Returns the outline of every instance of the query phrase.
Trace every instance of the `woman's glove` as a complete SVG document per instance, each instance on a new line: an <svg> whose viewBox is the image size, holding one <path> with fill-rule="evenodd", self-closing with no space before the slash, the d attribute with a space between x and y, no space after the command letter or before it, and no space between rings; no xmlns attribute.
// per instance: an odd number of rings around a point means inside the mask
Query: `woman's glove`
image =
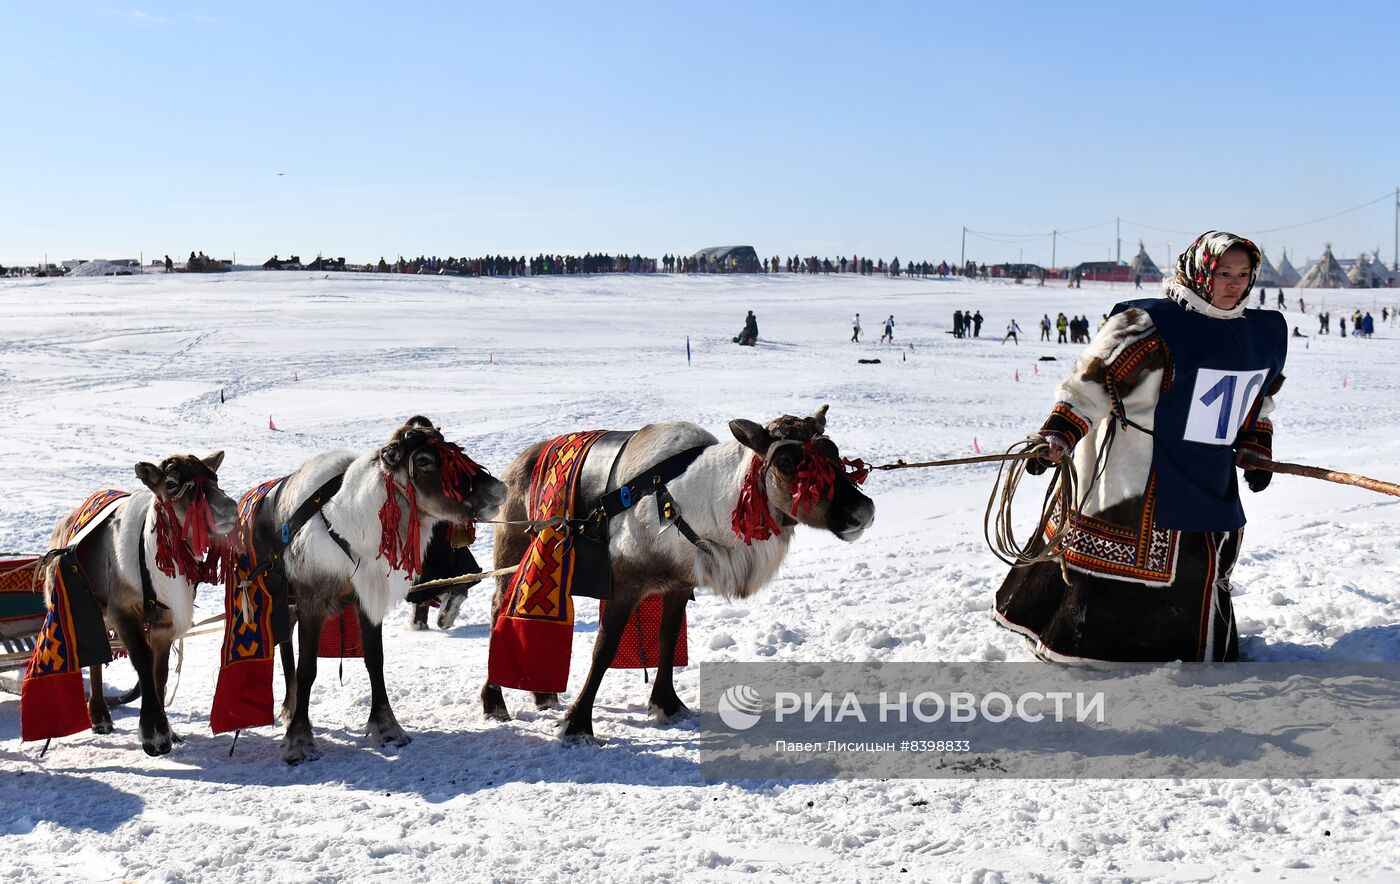
<svg viewBox="0 0 1400 884"><path fill-rule="evenodd" d="M1236 464L1242 468L1245 481L1251 492L1258 493L1268 487L1272 479L1273 472L1268 470L1250 468L1251 461L1255 459L1264 460L1265 458L1249 454L1244 451L1239 451L1236 455Z"/></svg>
<svg viewBox="0 0 1400 884"><path fill-rule="evenodd" d="M1069 453L1069 449L1058 435L1047 435L1043 437L1049 446L1047 452L1040 456L1027 460L1026 469L1027 473L1038 476L1058 465Z"/></svg>

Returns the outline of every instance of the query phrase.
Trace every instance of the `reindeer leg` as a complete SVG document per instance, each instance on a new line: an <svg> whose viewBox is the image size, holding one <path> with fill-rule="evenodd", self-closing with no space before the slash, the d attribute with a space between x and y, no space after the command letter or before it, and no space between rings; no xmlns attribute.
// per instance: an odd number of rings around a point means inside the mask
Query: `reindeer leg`
<svg viewBox="0 0 1400 884"><path fill-rule="evenodd" d="M615 594L614 599L608 603L601 618L592 662L586 682L565 717L562 737L567 742L585 742L596 743L592 728L592 710L597 691L606 672L613 662L622 634L639 602L639 598L620 598Z"/></svg>
<svg viewBox="0 0 1400 884"><path fill-rule="evenodd" d="M284 676L284 699L279 716L284 726L290 726L297 704L297 688L295 658L292 642L288 640L279 644L279 653Z"/></svg>
<svg viewBox="0 0 1400 884"><path fill-rule="evenodd" d="M428 627L429 603L424 602L420 603L415 603L413 607L413 616L410 622L410 629L414 631L426 631Z"/></svg>
<svg viewBox="0 0 1400 884"><path fill-rule="evenodd" d="M172 746L170 730L163 706L163 698L156 687L153 656L144 631L144 622L140 613L121 611L116 617L115 626L127 650L129 659L137 673L142 691L138 730L143 749L148 755L157 756L168 754Z"/></svg>
<svg viewBox="0 0 1400 884"><path fill-rule="evenodd" d="M556 693L550 693L534 692L535 705L538 710L545 710L557 708L559 705L559 695Z"/></svg>
<svg viewBox="0 0 1400 884"><path fill-rule="evenodd" d="M674 657L685 612L690 596L688 588L677 591L672 591L663 596L663 607L659 629L659 664L649 703L649 712L659 724L667 724L689 713L689 709L676 694L673 683Z"/></svg>
<svg viewBox="0 0 1400 884"><path fill-rule="evenodd" d="M381 747L390 742L398 748L407 745L412 739L398 723L390 706L384 678L383 625L371 623L361 607L359 611L359 621L364 651L364 660L369 676L372 694L370 715L367 725L367 735L376 745Z"/></svg>
<svg viewBox="0 0 1400 884"><path fill-rule="evenodd" d="M316 745L309 719L309 700L317 672L317 655L324 617L314 616L314 612L308 612L308 616L299 617L297 630L300 656L295 673L296 705L282 743L284 763L294 764L319 758L321 754Z"/></svg>
<svg viewBox="0 0 1400 884"><path fill-rule="evenodd" d="M173 631L153 624L147 634L152 654L156 692L156 697L161 709L165 710L171 650L173 642ZM167 726L173 743L180 743L184 740L176 734L169 727L167 717Z"/></svg>
<svg viewBox="0 0 1400 884"><path fill-rule="evenodd" d="M90 691L88 707L93 733L100 734L109 734L114 732L114 724L103 692L102 671L102 664L89 666L89 683Z"/></svg>
<svg viewBox="0 0 1400 884"><path fill-rule="evenodd" d="M503 696L502 688L487 681L480 692L483 715L487 719L502 722L512 720ZM491 606L490 624L493 628L498 619L506 590L506 578L498 578ZM498 567L501 560L499 555L496 560Z"/></svg>

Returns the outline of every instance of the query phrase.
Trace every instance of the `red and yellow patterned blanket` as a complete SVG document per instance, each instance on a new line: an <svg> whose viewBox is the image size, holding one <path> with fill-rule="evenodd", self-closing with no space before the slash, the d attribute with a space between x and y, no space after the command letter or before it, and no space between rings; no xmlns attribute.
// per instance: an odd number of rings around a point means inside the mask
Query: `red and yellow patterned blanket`
<svg viewBox="0 0 1400 884"><path fill-rule="evenodd" d="M83 667L108 663L112 657L101 612L87 588L75 555L63 554L49 571L47 610L21 689L21 739L26 741L64 737L91 727L82 675ZM111 513L113 505L129 496L127 491L105 490L91 495L74 513L62 542L67 546L77 545L86 528L97 525L100 517Z"/></svg>

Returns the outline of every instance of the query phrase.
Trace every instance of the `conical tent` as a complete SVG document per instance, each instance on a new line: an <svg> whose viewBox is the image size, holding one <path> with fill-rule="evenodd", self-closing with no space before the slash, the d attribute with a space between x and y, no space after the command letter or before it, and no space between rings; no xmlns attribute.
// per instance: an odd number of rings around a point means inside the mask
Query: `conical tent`
<svg viewBox="0 0 1400 884"><path fill-rule="evenodd" d="M1365 288L1372 287L1373 272L1370 258L1367 254L1362 253L1347 273L1347 277L1352 287Z"/></svg>
<svg viewBox="0 0 1400 884"><path fill-rule="evenodd" d="M1259 287L1280 288L1288 285L1261 249L1261 261L1255 284Z"/></svg>
<svg viewBox="0 0 1400 884"><path fill-rule="evenodd" d="M1141 274L1143 281L1156 282L1161 280L1162 274L1145 250L1144 244L1140 240L1139 251L1130 263L1130 270L1134 275Z"/></svg>
<svg viewBox="0 0 1400 884"><path fill-rule="evenodd" d="M1379 250L1373 253L1371 267L1375 284L1379 287L1388 287L1397 279L1397 275L1389 268L1381 257Z"/></svg>
<svg viewBox="0 0 1400 884"><path fill-rule="evenodd" d="M1278 266L1278 274L1282 281L1284 287L1292 287L1298 284L1301 276L1289 260L1285 249L1281 262Z"/></svg>
<svg viewBox="0 0 1400 884"><path fill-rule="evenodd" d="M1350 288L1351 284L1346 274L1338 264L1333 254L1329 243L1325 247L1323 255L1310 267L1297 284L1297 288Z"/></svg>

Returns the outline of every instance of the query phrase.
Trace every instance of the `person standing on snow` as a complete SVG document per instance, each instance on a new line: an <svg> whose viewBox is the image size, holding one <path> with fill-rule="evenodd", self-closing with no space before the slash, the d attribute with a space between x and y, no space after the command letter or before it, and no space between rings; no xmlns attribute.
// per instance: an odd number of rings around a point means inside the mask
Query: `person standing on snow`
<svg viewBox="0 0 1400 884"><path fill-rule="evenodd" d="M1249 467L1246 455L1271 460L1273 427L1268 418L1282 382L1289 332L1281 313L1244 307L1262 259L1257 245L1233 234L1209 230L1179 256L1175 274L1163 281L1163 297L1123 302L1056 389L1056 402L1039 432L1048 445L1043 456L1028 462L1026 471L1035 475L1070 457L1083 494L1080 510L1055 516L1070 522L1061 553L1052 559L1012 568L995 596L995 620L1031 640L1038 658L1055 661L1233 661L1240 655L1229 577L1239 556L1245 519L1236 470L1253 493L1267 489L1273 473Z"/></svg>
<svg viewBox="0 0 1400 884"><path fill-rule="evenodd" d="M972 317L973 329L973 337L980 337L980 328L984 321L979 309Z"/></svg>
<svg viewBox="0 0 1400 884"><path fill-rule="evenodd" d="M1004 345L1005 341L1009 339L1019 347L1019 340L1018 335L1022 331L1014 318L1008 323L1006 336L1003 339L1002 344Z"/></svg>
<svg viewBox="0 0 1400 884"><path fill-rule="evenodd" d="M1041 335L1040 340L1048 342L1052 339L1050 334L1052 325L1047 313L1043 315L1040 325L1040 329Z"/></svg>
<svg viewBox="0 0 1400 884"><path fill-rule="evenodd" d="M860 313L855 313L853 320L853 333L851 338L851 342L859 343L859 336L862 330L860 319Z"/></svg>
<svg viewBox="0 0 1400 884"><path fill-rule="evenodd" d="M884 323L884 331L880 340L881 344L887 341L893 344L893 337L894 321L891 314Z"/></svg>

